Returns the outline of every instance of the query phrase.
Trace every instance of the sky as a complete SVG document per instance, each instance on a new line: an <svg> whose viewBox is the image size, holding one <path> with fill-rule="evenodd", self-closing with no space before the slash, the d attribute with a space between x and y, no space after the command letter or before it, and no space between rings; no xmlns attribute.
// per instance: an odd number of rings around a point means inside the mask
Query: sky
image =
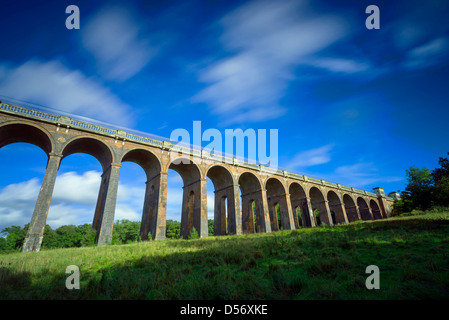
<svg viewBox="0 0 449 320"><path fill-rule="evenodd" d="M376 187L383 187L386 193L403 190L406 185L405 170L412 166L434 169L449 150L448 109L449 57L449 1L323 1L282 0L278 1L198 1L39 1L3 0L1 4L0 35L0 97L7 97L90 118L115 125L168 138L176 128L192 132L194 121L201 121L202 130L215 129L224 134L226 129L278 129L278 165L281 169L368 191ZM0 230L10 225L23 225L29 223L45 170L47 156L37 146L15 142L0 149ZM101 166L94 157L84 154L74 154L62 160L47 221L53 229L65 224L92 223L100 182ZM116 219L140 220L144 197L145 175L139 165L123 163L120 174ZM180 175L169 170L167 219L180 220L182 185ZM77 5L80 12L80 29L66 29L66 7ZM371 13L364 12L369 4L379 7L380 29L367 29L365 22ZM208 181L208 216L213 218L213 185Z"/></svg>

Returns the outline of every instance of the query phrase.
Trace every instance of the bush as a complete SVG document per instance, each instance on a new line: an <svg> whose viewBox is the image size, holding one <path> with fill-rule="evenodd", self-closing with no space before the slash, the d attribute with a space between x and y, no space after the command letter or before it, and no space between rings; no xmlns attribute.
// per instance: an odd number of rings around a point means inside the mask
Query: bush
<svg viewBox="0 0 449 320"><path fill-rule="evenodd" d="M196 227L193 227L188 237L189 240L199 239L199 235L196 229L194 228Z"/></svg>

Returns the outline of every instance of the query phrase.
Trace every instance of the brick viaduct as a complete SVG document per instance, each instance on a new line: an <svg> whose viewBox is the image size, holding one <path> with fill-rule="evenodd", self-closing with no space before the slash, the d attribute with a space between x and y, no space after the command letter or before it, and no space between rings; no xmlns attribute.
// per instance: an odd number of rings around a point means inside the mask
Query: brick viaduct
<svg viewBox="0 0 449 320"><path fill-rule="evenodd" d="M105 245L111 242L120 169L122 162L129 161L136 163L144 169L147 178L140 233L143 240L148 239L148 235L157 240L165 238L168 169L172 169L179 173L183 181L183 196L181 220L181 236L187 237L194 226L201 238L208 235L206 178L212 181L215 191L214 230L217 235L275 231L280 229L289 230L301 227L313 227L320 223L331 225L361 220L389 218L394 197L384 195L383 188L375 188L373 193L262 166L227 157L218 157L203 150L191 148L174 152L174 145L167 141L158 140L77 120L64 116L59 116L2 102L0 106L0 147L16 142L31 143L41 148L48 156L46 171L23 246L22 252L39 251L59 165L63 159L75 153L87 153L97 158L102 167L101 183L92 225L97 232L96 241L98 245Z"/></svg>

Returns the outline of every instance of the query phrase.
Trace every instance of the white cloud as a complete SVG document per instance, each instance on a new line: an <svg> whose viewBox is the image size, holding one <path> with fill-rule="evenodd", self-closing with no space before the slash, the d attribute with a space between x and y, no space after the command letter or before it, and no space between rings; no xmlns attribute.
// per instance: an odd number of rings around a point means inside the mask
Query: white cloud
<svg viewBox="0 0 449 320"><path fill-rule="evenodd" d="M0 190L0 232L4 228L13 225L23 225L30 222L36 200L41 186L39 179L36 178L23 182L12 184L9 185Z"/></svg>
<svg viewBox="0 0 449 320"><path fill-rule="evenodd" d="M53 194L53 200L57 201L81 204L95 206L96 204L101 181L101 176L100 172L94 171L88 171L80 175L75 172L69 172L61 174L57 177Z"/></svg>
<svg viewBox="0 0 449 320"><path fill-rule="evenodd" d="M205 102L211 107L213 112L226 117L230 123L259 121L275 118L284 114L285 110L279 103L285 92L289 81L295 78L295 68L306 61L308 56L320 51L344 36L346 26L334 16L321 16L317 17L301 3L290 1L253 1L239 8L222 19L221 24L225 29L220 41L227 50L237 52L233 56L222 59L208 66L199 73L199 80L209 85L193 97L193 102Z"/></svg>
<svg viewBox="0 0 449 320"><path fill-rule="evenodd" d="M446 37L439 37L428 42L409 51L407 55L407 59L405 61L405 67L413 69L419 68L423 68L431 66L441 62L449 58L449 39Z"/></svg>
<svg viewBox="0 0 449 320"><path fill-rule="evenodd" d="M107 88L97 81L87 77L79 71L70 70L59 61L55 61L43 62L36 59L32 59L16 67L12 67L6 64L0 67L6 68L8 72L4 72L2 77L0 73L0 94L16 99L30 102L59 110L108 122L118 123L123 126L129 126L132 121L130 114L130 106L124 103Z"/></svg>
<svg viewBox="0 0 449 320"><path fill-rule="evenodd" d="M308 61L308 64L320 68L327 69L328 71L342 73L354 73L363 72L371 68L370 64L365 62L361 62L353 60L348 59L334 58L319 58Z"/></svg>
<svg viewBox="0 0 449 320"><path fill-rule="evenodd" d="M303 151L297 154L291 159L287 165L288 168L297 169L323 164L327 163L331 161L330 151L331 151L334 145L333 144L330 144L317 148L309 150Z"/></svg>
<svg viewBox="0 0 449 320"><path fill-rule="evenodd" d="M117 81L125 81L141 71L159 51L159 46L155 45L154 40L142 37L141 27L146 23L123 8L115 7L107 7L102 10L91 19L81 28L83 45L95 58L101 74L107 79Z"/></svg>
<svg viewBox="0 0 449 320"><path fill-rule="evenodd" d="M389 176L384 176L380 174L379 170L375 164L371 162L360 162L353 164L349 165L341 166L335 169L334 173L326 175L321 176L326 177L332 182L338 181L340 184L351 187L362 188L368 185L380 182L384 183L400 181L403 180L403 177Z"/></svg>

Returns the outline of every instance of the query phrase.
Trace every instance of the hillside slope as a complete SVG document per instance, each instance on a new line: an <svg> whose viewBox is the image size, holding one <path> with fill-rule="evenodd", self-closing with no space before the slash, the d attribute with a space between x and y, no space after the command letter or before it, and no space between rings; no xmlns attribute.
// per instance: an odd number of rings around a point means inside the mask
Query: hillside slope
<svg viewBox="0 0 449 320"><path fill-rule="evenodd" d="M346 225L242 236L214 237L196 240L175 240L143 242L125 245L44 250L38 253L15 253L0 256L0 299L283 299L449 299L449 212L432 212L423 215L354 223ZM68 265L78 265L80 273L80 290L69 290L64 286L68 276L65 272ZM377 265L380 271L380 290L368 290L364 283L369 274L364 273L369 265Z"/></svg>

